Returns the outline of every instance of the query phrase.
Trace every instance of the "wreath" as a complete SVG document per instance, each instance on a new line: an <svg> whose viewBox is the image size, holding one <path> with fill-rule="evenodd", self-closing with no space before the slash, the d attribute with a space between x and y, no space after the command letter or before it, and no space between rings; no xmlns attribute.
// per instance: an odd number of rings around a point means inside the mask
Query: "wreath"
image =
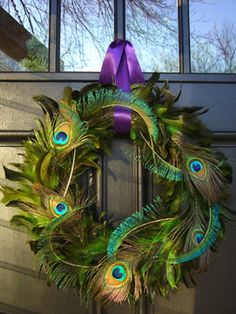
<svg viewBox="0 0 236 314"><path fill-rule="evenodd" d="M140 299L141 295L147 295L151 301L155 301L157 295L167 296L170 290L177 289L182 281L188 286L192 285L194 273L206 270L211 252L216 250L217 241L224 236L224 222L231 219L231 211L225 205L229 196L227 184L231 182L232 171L224 155L211 149L212 135L205 125L201 123L199 116L207 111L200 107L179 107L175 105L181 94L176 97L172 94L166 81L162 87L157 86L159 75L155 73L145 84L132 84L129 92L119 89L113 84L90 84L78 91L66 86L62 100L59 103L45 96L33 97L45 112L44 121L36 120L35 137L24 142L24 163L13 164L14 170L4 167L6 178L17 181L18 187L3 186L1 190L3 194L2 202L8 206L15 206L21 211L11 219L12 224L26 228L31 237L29 243L31 249L39 258L41 269L46 273L48 281L54 283L60 289L72 289L79 293L82 300L87 301L92 297L102 303L113 301L119 303L126 301L134 302ZM138 148L138 154L132 157L151 173L160 191L150 204L127 217L115 228L110 217L96 207L96 191L92 186L88 188L84 183L84 177L89 174L95 175L100 170L98 162L101 154L110 152L111 143L117 132L115 125L117 121L114 111L118 108L123 120L127 119L127 110L131 118L130 139Z"/></svg>

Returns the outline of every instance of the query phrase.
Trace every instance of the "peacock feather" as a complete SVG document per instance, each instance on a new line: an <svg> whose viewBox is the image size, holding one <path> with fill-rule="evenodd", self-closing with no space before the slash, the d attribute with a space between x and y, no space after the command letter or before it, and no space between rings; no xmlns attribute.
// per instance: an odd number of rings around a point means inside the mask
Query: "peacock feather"
<svg viewBox="0 0 236 314"><path fill-rule="evenodd" d="M163 222L173 221L169 218L161 218L159 214L161 206L163 206L159 197L160 196L156 196L153 204L150 204L143 208L142 210L134 212L133 214L124 219L118 227L114 230L109 239L107 250L107 256L111 258L112 257L116 256L119 248L124 240L134 233L141 229L143 233L145 228L149 228L149 224L153 224L155 223L161 225L162 221Z"/></svg>
<svg viewBox="0 0 236 314"><path fill-rule="evenodd" d="M201 230L196 230L192 233L193 241L195 242L196 246L194 249L181 255L176 257L175 259L170 262L174 264L184 263L190 261L199 257L208 251L209 248L216 242L219 230L220 230L221 225L219 219L220 206L217 204L215 204L210 207L210 211L209 224L206 232L205 233Z"/></svg>
<svg viewBox="0 0 236 314"><path fill-rule="evenodd" d="M128 297L130 292L131 286L133 279L133 262L125 260L117 260L113 262L112 261L105 263L95 274L92 280L91 288L96 300L105 303L109 301L112 301L116 303L121 303L125 301Z"/></svg>
<svg viewBox="0 0 236 314"><path fill-rule="evenodd" d="M140 144L140 152L137 158L142 164L145 168L154 174L171 181L182 181L183 177L183 174L181 169L174 166L169 162L165 160L162 157L158 152L155 146L153 148L153 143L149 143L149 141L143 136L145 135L141 135L141 139L143 140L143 145L141 146Z"/></svg>
<svg viewBox="0 0 236 314"><path fill-rule="evenodd" d="M55 128L53 138L52 136L52 141L54 145L59 148L63 148L70 143L72 136L72 130L70 124L71 123L65 122L63 123L62 123Z"/></svg>
<svg viewBox="0 0 236 314"><path fill-rule="evenodd" d="M183 179L183 175L182 170L172 165L166 161L159 155L155 152L154 154L154 158L153 159L153 154L149 153L150 154L141 154L140 158L143 166L152 173L161 177L167 179L171 181L182 181Z"/></svg>
<svg viewBox="0 0 236 314"><path fill-rule="evenodd" d="M83 106L84 107L92 111L95 110L104 109L119 106L125 107L131 109L141 117L145 124L148 130L150 136L156 141L158 137L158 133L157 120L155 116L149 106L142 100L129 93L124 92L120 90L113 91L106 89L101 89L94 92L90 92L77 104L79 112Z"/></svg>
<svg viewBox="0 0 236 314"><path fill-rule="evenodd" d="M183 169L185 181L188 186L190 191L195 195L197 190L204 198L209 200L210 203L216 202L219 198L219 196L223 194L226 188L226 181L219 167L219 161L211 154L207 151L201 150L196 150L195 153L189 154L188 155L184 153L184 169Z"/></svg>
<svg viewBox="0 0 236 314"><path fill-rule="evenodd" d="M110 238L109 241L107 248L107 253L108 257L111 257L115 255L119 247L124 239L135 227L139 226L146 221L146 216L144 215L144 211L136 211L131 215L124 219L120 225L115 229Z"/></svg>

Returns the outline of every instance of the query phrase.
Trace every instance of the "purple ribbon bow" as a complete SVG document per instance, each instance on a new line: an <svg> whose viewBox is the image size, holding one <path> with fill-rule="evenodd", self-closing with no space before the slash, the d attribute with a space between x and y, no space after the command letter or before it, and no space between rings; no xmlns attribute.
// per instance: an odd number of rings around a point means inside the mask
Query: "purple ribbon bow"
<svg viewBox="0 0 236 314"><path fill-rule="evenodd" d="M125 40L116 40L109 45L109 46L105 57L103 63L100 75L99 82L102 84L115 84L119 88L125 91L130 91L130 86L135 83L144 84L145 81L133 47L129 41ZM129 133L131 126L132 111L131 109L119 106L114 107L114 128L116 132L121 133Z"/></svg>

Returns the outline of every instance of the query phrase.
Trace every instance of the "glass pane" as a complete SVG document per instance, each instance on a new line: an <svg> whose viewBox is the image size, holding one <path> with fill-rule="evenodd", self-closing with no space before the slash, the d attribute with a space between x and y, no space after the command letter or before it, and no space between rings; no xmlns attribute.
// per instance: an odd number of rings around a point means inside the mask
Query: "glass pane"
<svg viewBox="0 0 236 314"><path fill-rule="evenodd" d="M146 72L151 72L155 71L162 72L179 72L179 58L178 35L178 18L176 0L162 0L158 1L148 0L147 1L141 0L127 0L127 10L126 14L127 26L127 39L131 41L136 51L142 70Z"/></svg>
<svg viewBox="0 0 236 314"><path fill-rule="evenodd" d="M0 0L0 21L1 19L0 28L0 71L48 71L48 0L29 0L25 1L17 0Z"/></svg>
<svg viewBox="0 0 236 314"><path fill-rule="evenodd" d="M190 0L190 25L191 47L191 62L192 72L211 73L213 72L218 73L236 73L236 0L206 0L202 1L196 0Z"/></svg>
<svg viewBox="0 0 236 314"><path fill-rule="evenodd" d="M100 71L103 59L108 46L113 39L113 1L111 0L102 1L98 0L62 0L61 31L61 71Z"/></svg>

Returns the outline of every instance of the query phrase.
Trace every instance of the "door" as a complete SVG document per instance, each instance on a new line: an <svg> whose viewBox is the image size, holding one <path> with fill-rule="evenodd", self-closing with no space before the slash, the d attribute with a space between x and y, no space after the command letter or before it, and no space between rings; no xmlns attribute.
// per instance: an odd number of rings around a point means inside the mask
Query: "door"
<svg viewBox="0 0 236 314"><path fill-rule="evenodd" d="M0 80L0 184L9 184L4 176L3 166L13 162L20 162L22 149L21 141L33 135L34 119L42 116L41 110L31 98L35 95L44 94L59 101L64 87L68 85L77 89L86 84L97 81L99 76L99 68L93 64L95 56L101 61L103 57L93 54L91 45L86 40L87 34L97 28L91 25L80 33L82 46L77 51L80 55L80 61L74 61L75 55L70 55L69 46L74 44L73 38L66 26L72 3L74 4L73 13L78 22L84 11L88 19L91 13L86 5L86 1L44 1L39 1L42 6L41 24L49 30L49 45L39 43L42 58L30 58L28 47L22 44L31 39L32 35L30 24L23 30L24 20L21 16L34 15L27 3L33 5L34 1L22 1L27 5L20 8L18 1L1 1L1 11L0 36L2 44L0 58L1 67ZM168 79L172 90L177 93L182 87L182 93L178 105L200 105L209 109L208 113L204 115L203 120L214 131L214 146L224 152L235 169L236 147L236 71L233 65L234 57L228 73L209 73L209 60L204 60L206 53L201 54L202 50L194 51L193 20L192 13L198 9L199 1L180 0L176 2L172 0L156 2L158 6L154 7L153 1L109 0L104 2L109 13L108 25L114 32L114 37L131 39L135 47L147 80L150 76L155 62L156 69L161 71L161 81ZM79 305L79 298L69 293L57 291L54 287L48 287L44 278L39 278L37 258L30 251L26 243L28 238L23 230L10 225L9 220L16 210L1 205L0 218L0 313L11 313L72 314L76 313L111 314L119 313L128 314L140 313L167 314L232 314L236 313L235 290L236 270L235 266L236 254L235 237L236 223L228 224L225 239L220 245L218 254L212 254L209 272L196 276L197 287L190 290L181 285L180 290L166 299L159 297L155 305L151 305L145 298L135 306L123 305L110 305L103 309L92 301L88 308ZM101 156L102 175L97 175L98 206L118 221L145 204L151 202L159 187L153 186L152 177L135 162L128 159L126 152L137 149L125 138L118 137L114 140L111 156ZM160 19L168 9L173 15L171 21L176 24L165 24L166 29L171 30L161 42L147 42L144 37L151 36L156 22L159 27L164 20ZM230 207L235 208L235 194L236 176L234 171L234 183L231 187L232 195ZM48 22L43 19L43 5L48 8ZM82 67L83 52L88 52L88 58ZM107 36L104 40L104 49L112 39ZM101 44L101 39L92 38L95 46ZM161 59L154 58L156 48ZM95 34L102 33L102 23ZM225 72L213 67L213 72ZM100 15L100 20L105 20L107 16ZM210 7L217 16L216 8ZM75 62L75 70L70 66ZM75 27L70 32L76 32ZM167 45L169 50L164 50Z"/></svg>

